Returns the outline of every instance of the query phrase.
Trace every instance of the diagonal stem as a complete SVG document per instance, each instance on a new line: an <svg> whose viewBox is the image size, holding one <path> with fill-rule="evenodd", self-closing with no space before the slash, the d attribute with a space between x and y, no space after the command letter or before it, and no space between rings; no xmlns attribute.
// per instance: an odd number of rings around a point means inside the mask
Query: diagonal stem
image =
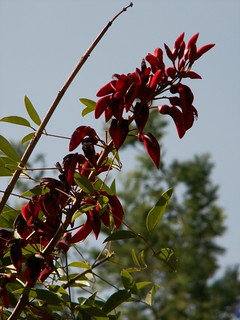
<svg viewBox="0 0 240 320"><path fill-rule="evenodd" d="M46 126L58 105L65 93L68 88L94 49L99 42L117 17L129 8L133 6L132 1L128 6L124 8L110 21L108 23L99 34L91 45L81 58L76 66L63 86L58 93L55 99L42 122L34 136L23 155L19 165L20 168L24 168L35 147L39 140ZM11 180L8 185L1 200L0 205L0 213L1 213L20 175L23 170L16 170L13 175Z"/></svg>

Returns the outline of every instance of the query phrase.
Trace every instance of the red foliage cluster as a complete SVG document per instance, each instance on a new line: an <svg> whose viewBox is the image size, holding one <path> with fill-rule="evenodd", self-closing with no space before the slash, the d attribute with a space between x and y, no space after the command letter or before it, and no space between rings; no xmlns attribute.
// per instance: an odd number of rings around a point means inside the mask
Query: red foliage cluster
<svg viewBox="0 0 240 320"><path fill-rule="evenodd" d="M154 54L148 53L146 57L142 60L141 68L136 68L135 72L124 74L114 74L112 80L101 88L96 95L100 98L96 104L95 117L98 118L104 113L106 122L111 121L109 132L113 140L117 151L121 146L129 133L129 126L130 122L135 121L138 132L137 136L139 141L144 143L146 149L153 162L157 168L159 167L160 153L160 148L157 141L152 133L143 133L143 131L148 119L150 109L155 107L153 105L153 100L160 99L162 93L168 91L172 94L178 94L168 98L172 106L165 105L157 107L161 114L169 114L173 119L176 125L179 137L182 138L187 130L192 126L195 115L197 118L197 111L192 104L193 102L193 95L191 89L181 83L182 78L201 79L201 76L191 70L192 64L215 45L209 44L197 49L196 44L198 37L198 33L191 38L186 46L183 32L176 40L172 51L165 43L165 50L168 57L172 61L172 66L166 68L163 59L163 51L159 48L155 49ZM146 64L146 60L150 64L148 68Z"/></svg>
<svg viewBox="0 0 240 320"><path fill-rule="evenodd" d="M112 216L114 227L119 228L123 219L123 210L120 202L116 195L95 187L97 176L102 172L111 170L111 163L108 158L108 154L102 159L105 151L96 152L96 145L100 146L104 151L108 147L98 136L95 130L89 126L80 126L74 131L70 141L69 151L73 152L81 144L83 153L68 153L64 158L61 166L58 162L57 167L60 171L59 179L49 178L43 178L39 186L41 192L31 197L28 203L23 206L21 213L14 222L15 235L12 231L0 230L0 255L2 256L9 250L11 261L16 270L16 276L26 280L26 285L30 287L35 285L38 278L42 282L50 275L54 268L55 253L59 252L66 253L71 244L84 240L92 231L97 239L101 229L101 222L109 228ZM193 125L194 119L197 115L197 111L193 105L194 96L190 88L182 83L183 78L200 79L199 75L191 70L193 63L215 45L209 44L197 49L196 45L198 33L191 38L186 46L184 40L184 32L177 39L172 50L165 44L165 50L168 57L172 61L172 66L166 68L163 59L163 51L159 48L155 49L154 54L148 54L142 62L140 69L136 68L135 72L124 74L115 74L112 80L100 89L96 95L100 98L96 104L95 117L99 118L104 112L106 122L111 121L109 133L117 150L122 146L130 131L129 127L130 123L135 122L136 127L134 135L144 146L154 164L158 169L160 160L160 146L153 133L144 131L149 115L150 109L157 108L161 114L167 114L172 117L176 125L179 137L182 138L187 130ZM42 256L43 249L49 244L63 224L63 217L67 215L79 193L81 194L80 202L78 210L86 217L85 224L76 227L73 236L71 229L62 230L63 235L58 241L55 250L47 258ZM7 284L15 280L15 275L1 276L1 289L0 293L3 306L7 308L9 304L9 299L6 288ZM91 183L92 189L89 193L80 186L75 179L75 174ZM22 255L22 249L31 245L37 254ZM168 99L169 104L154 106L152 101L163 98ZM69 227L73 228L77 220L73 219ZM167 90L172 96L166 97ZM166 96L160 96L164 92Z"/></svg>

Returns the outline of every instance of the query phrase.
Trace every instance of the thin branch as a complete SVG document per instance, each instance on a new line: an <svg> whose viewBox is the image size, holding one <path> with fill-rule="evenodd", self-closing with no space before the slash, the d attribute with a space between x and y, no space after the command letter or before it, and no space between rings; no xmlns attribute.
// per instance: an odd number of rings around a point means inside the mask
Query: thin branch
<svg viewBox="0 0 240 320"><path fill-rule="evenodd" d="M103 29L88 49L82 57L65 83L59 92L38 129L23 155L19 165L20 168L24 168L35 147L39 140L46 126L58 105L65 93L68 88L86 61L89 57L91 53L102 38L110 27L114 21L117 17L129 8L133 6L132 1L128 6L124 8L110 21L108 23ZM20 175L23 170L16 170L12 178L5 191L0 203L0 213L1 213Z"/></svg>

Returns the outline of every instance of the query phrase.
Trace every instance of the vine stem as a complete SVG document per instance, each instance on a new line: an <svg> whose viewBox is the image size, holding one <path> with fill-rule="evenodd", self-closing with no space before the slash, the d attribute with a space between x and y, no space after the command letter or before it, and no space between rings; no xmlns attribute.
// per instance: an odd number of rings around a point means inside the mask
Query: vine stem
<svg viewBox="0 0 240 320"><path fill-rule="evenodd" d="M114 16L112 20L108 22L108 23L99 34L80 60L56 97L52 105L46 115L35 135L28 146L19 164L19 168L24 168L31 154L42 134L42 133L51 117L66 91L76 76L77 74L88 58L93 50L116 19L120 15L128 9L128 8L133 6L132 1L128 6L123 8L119 13ZM67 229L71 221L73 215L78 208L84 194L84 193L80 191L67 215L65 220L62 226L60 226L55 235L42 252L42 256L45 258L51 253L58 241L61 236ZM12 313L7 320L18 320L24 308L29 302L28 296L26 294L22 294L19 299ZM5 191L2 199L0 203L0 213L1 213L20 175L21 170L16 170L8 186ZM97 166L100 166L102 162L105 158L108 153L112 150L113 145L113 141L111 140L102 153L98 161ZM89 179L94 178L94 172L91 172ZM25 287L29 288L26 282ZM98 265L96 263L95 267Z"/></svg>
<svg viewBox="0 0 240 320"><path fill-rule="evenodd" d="M96 46L108 30L112 24L117 18L120 15L129 8L133 6L132 1L128 6L123 8L118 14L114 16L112 20L108 22L108 23L102 30L81 58L65 83L58 93L50 108L44 118L34 136L24 153L20 162L19 167L23 169L25 167L28 160L31 155L43 132L46 126L65 93L72 82ZM23 170L16 170L13 175L5 191L0 203L0 213L1 213L20 175Z"/></svg>

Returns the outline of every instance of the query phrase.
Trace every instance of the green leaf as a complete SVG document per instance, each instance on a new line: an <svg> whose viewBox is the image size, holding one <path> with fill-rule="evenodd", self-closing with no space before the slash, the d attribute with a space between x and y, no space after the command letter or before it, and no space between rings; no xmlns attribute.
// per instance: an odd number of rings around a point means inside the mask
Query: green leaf
<svg viewBox="0 0 240 320"><path fill-rule="evenodd" d="M95 319L103 320L107 320L110 318L108 317L107 317L106 313L97 307L85 305L81 305L80 308L80 310L82 310L86 312L90 317L91 315L91 318L83 318L86 319L92 319L93 316L94 318Z"/></svg>
<svg viewBox="0 0 240 320"><path fill-rule="evenodd" d="M178 261L173 250L169 248L163 248L158 252L153 255L158 259L164 261L175 273L177 270L177 263Z"/></svg>
<svg viewBox="0 0 240 320"><path fill-rule="evenodd" d="M111 187L109 188L105 183L105 182L98 177L97 181L95 182L94 186L96 190L103 190L107 192L107 194L112 195L116 194L114 193L112 188Z"/></svg>
<svg viewBox="0 0 240 320"><path fill-rule="evenodd" d="M36 133L32 132L28 134L22 138L21 143L22 144L23 144L30 140L34 137L35 134Z"/></svg>
<svg viewBox="0 0 240 320"><path fill-rule="evenodd" d="M130 231L126 230L119 230L121 231L117 231L113 233L105 239L103 243L111 241L127 239L134 238L138 237L137 236L136 234Z"/></svg>
<svg viewBox="0 0 240 320"><path fill-rule="evenodd" d="M54 305L58 305L58 304L63 302L62 298L61 298L60 294L52 292L48 290L38 289L30 288L32 289L27 288L24 288L20 289L13 291L13 294L21 294L26 295L31 298L39 299L40 300L45 301L49 304Z"/></svg>
<svg viewBox="0 0 240 320"><path fill-rule="evenodd" d="M146 219L146 225L148 232L152 232L161 218L169 202L173 192L173 188L171 188L162 194L160 198L156 204L149 212Z"/></svg>
<svg viewBox="0 0 240 320"><path fill-rule="evenodd" d="M74 175L74 179L77 184L84 192L88 194L92 194L93 196L94 192L94 189L92 184L90 180L89 180L84 176L79 173L75 173Z"/></svg>
<svg viewBox="0 0 240 320"><path fill-rule="evenodd" d="M110 189L113 195L116 195L116 184L115 179L114 179L111 184Z"/></svg>
<svg viewBox="0 0 240 320"><path fill-rule="evenodd" d="M11 229L13 228L13 224L16 218L21 212L10 208L7 206L6 205L1 213L0 218L0 228L7 228Z"/></svg>
<svg viewBox="0 0 240 320"><path fill-rule="evenodd" d="M149 285L152 285L152 282L137 282L136 285L137 289L140 290L145 287Z"/></svg>
<svg viewBox="0 0 240 320"><path fill-rule="evenodd" d="M31 119L35 124L39 126L41 124L41 120L37 112L33 106L31 102L28 98L29 97L25 96L24 99L26 109Z"/></svg>
<svg viewBox="0 0 240 320"><path fill-rule="evenodd" d="M7 165L13 165L17 166L17 162L13 160L8 157L0 157L0 176L11 176L15 170L11 170L9 166Z"/></svg>
<svg viewBox="0 0 240 320"><path fill-rule="evenodd" d="M111 312L113 310L124 302L128 300L131 296L131 293L127 290L118 290L118 291L111 295L106 302L103 308L103 311L107 313Z"/></svg>
<svg viewBox="0 0 240 320"><path fill-rule="evenodd" d="M145 298L146 303L150 306L152 306L152 305L156 292L159 288L159 286L155 284L154 286L153 284L153 286L146 296L146 300Z"/></svg>
<svg viewBox="0 0 240 320"><path fill-rule="evenodd" d="M6 116L8 117L3 117L0 121L5 122L11 123L23 126L30 127L31 127L31 126L28 120L22 117L18 116Z"/></svg>
<svg viewBox="0 0 240 320"><path fill-rule="evenodd" d="M85 98L80 98L81 103L85 105L86 107L82 112L82 117L86 116L89 113L93 112L95 110L96 102L95 102L92 100Z"/></svg>
<svg viewBox="0 0 240 320"><path fill-rule="evenodd" d="M121 278L124 288L127 289L131 290L133 293L137 294L137 290L136 286L135 281L131 275L127 270L123 269L121 272Z"/></svg>
<svg viewBox="0 0 240 320"><path fill-rule="evenodd" d="M132 257L134 264L140 268L141 268L141 266L135 253L135 251L133 247L132 250Z"/></svg>
<svg viewBox="0 0 240 320"><path fill-rule="evenodd" d="M14 160L17 162L20 162L21 160L19 156L15 150L9 142L1 135L0 136L0 149L5 155Z"/></svg>
<svg viewBox="0 0 240 320"><path fill-rule="evenodd" d="M87 269L91 269L91 266L89 264L82 262L73 262L69 264L69 267L74 267Z"/></svg>
<svg viewBox="0 0 240 320"><path fill-rule="evenodd" d="M44 186L40 186L33 188L29 190L28 190L21 194L21 196L26 197L31 197L37 195L43 195L47 193L50 189L48 187Z"/></svg>
<svg viewBox="0 0 240 320"><path fill-rule="evenodd" d="M106 196L101 196L98 198L99 212L100 216L105 212L107 207L109 203L109 198Z"/></svg>

